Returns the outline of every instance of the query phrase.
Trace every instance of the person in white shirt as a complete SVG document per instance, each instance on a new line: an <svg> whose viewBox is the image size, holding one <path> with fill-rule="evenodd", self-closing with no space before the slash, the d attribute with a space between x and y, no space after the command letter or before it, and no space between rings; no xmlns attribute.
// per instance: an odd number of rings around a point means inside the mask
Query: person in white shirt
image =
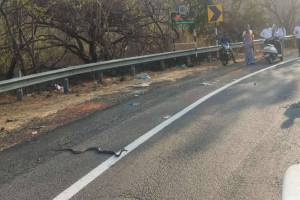
<svg viewBox="0 0 300 200"><path fill-rule="evenodd" d="M286 30L284 26L282 25L280 25L275 28L274 29L274 35L275 39L279 39L279 44L277 44L277 47L279 51L280 52L278 53L283 55L284 45L284 38L286 35Z"/></svg>
<svg viewBox="0 0 300 200"><path fill-rule="evenodd" d="M265 44L273 44L278 51L278 54L281 55L282 55L282 45L279 39L281 37L276 37L277 34L277 36L282 35L284 34L283 29L278 30L278 26L277 28L276 24L272 24L274 25L271 27L268 25L267 24L267 28L263 29L263 30L260 35L261 37L265 39Z"/></svg>
<svg viewBox="0 0 300 200"><path fill-rule="evenodd" d="M274 37L281 39L283 39L286 35L286 31L285 27L281 25L282 26L279 26L276 28L274 33Z"/></svg>
<svg viewBox="0 0 300 200"><path fill-rule="evenodd" d="M300 26L295 26L294 31L293 32L296 38L297 42L298 49L299 55L300 58Z"/></svg>
<svg viewBox="0 0 300 200"><path fill-rule="evenodd" d="M272 27L266 27L268 28L264 28L260 34L260 38L261 37L265 39L271 39L273 36L273 31Z"/></svg>

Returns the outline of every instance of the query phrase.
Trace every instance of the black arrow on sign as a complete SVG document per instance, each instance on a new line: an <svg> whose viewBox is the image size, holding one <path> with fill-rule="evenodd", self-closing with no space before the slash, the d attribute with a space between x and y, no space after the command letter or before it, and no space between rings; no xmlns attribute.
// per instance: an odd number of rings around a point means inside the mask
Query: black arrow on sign
<svg viewBox="0 0 300 200"><path fill-rule="evenodd" d="M217 21L222 14L222 13L218 8L217 6L211 6L210 8L211 10L214 14L211 19L211 21Z"/></svg>

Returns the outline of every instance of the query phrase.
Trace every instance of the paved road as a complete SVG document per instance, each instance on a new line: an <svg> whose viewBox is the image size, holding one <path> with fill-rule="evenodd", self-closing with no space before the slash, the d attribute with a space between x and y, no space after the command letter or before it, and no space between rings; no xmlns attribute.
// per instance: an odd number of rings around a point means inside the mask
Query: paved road
<svg viewBox="0 0 300 200"><path fill-rule="evenodd" d="M263 72L226 89L189 112L125 157L73 197L73 199L249 199L280 199L282 177L288 166L299 162L300 140L299 131L300 103L300 62L293 62ZM32 141L19 145L0 154L0 200L21 199L52 199L104 161L110 157L93 153L77 155L53 151L59 147L71 145L79 149L91 146L100 146L110 149L121 149L165 120L166 116L173 115L213 91L245 75L266 67L264 64L248 68L238 68L234 66L193 76L174 83L168 83L156 85L142 96L126 98L113 108L95 113L88 117L55 130ZM139 102L139 106L133 107L128 105L128 101ZM202 81L210 81L213 85L203 86Z"/></svg>

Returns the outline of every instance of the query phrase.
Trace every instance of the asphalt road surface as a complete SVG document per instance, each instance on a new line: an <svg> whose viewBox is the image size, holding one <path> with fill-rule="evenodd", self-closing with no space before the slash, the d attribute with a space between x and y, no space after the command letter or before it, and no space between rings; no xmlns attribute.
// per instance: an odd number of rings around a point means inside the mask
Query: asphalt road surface
<svg viewBox="0 0 300 200"><path fill-rule="evenodd" d="M88 117L77 121L0 153L0 200L39 199L49 199L72 196L72 199L175 199L203 199L207 200L228 199L246 199L253 200L280 199L283 176L288 167L300 161L300 88L300 61L292 61L260 72L243 80L238 79L268 66L264 64L242 68L236 65L198 75L191 76L174 83L155 84L149 91L137 97L133 95L129 98L122 99L118 105L104 111L96 112ZM119 159L93 152L76 155L66 152L59 152L54 149L72 147L79 149L96 146L111 150L120 150L155 127L155 134L135 149L126 153ZM114 166L104 166L105 172L86 175L98 166L103 169L103 162L112 162ZM219 92L209 98L204 98L221 88ZM75 182L80 183L77 187L71 187ZM167 120L167 126L161 128ZM131 105L127 102L137 102ZM204 81L211 84L202 84Z"/></svg>

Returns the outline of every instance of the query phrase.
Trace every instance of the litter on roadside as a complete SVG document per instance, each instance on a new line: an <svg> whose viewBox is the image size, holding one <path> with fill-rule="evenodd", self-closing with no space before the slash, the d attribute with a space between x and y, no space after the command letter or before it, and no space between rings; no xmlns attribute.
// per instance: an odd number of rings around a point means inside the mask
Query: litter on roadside
<svg viewBox="0 0 300 200"><path fill-rule="evenodd" d="M37 135L38 133L38 131L32 131L32 135Z"/></svg>
<svg viewBox="0 0 300 200"><path fill-rule="evenodd" d="M130 106L135 107L140 105L140 103L136 102L132 102L132 101L127 104Z"/></svg>
<svg viewBox="0 0 300 200"><path fill-rule="evenodd" d="M144 95L147 90L137 90L133 92L133 95L137 97L143 95Z"/></svg>
<svg viewBox="0 0 300 200"><path fill-rule="evenodd" d="M212 83L204 82L199 85L208 86L212 86L214 84Z"/></svg>
<svg viewBox="0 0 300 200"><path fill-rule="evenodd" d="M135 78L139 80L145 80L143 81L150 80L151 79L150 75L147 74L147 73L144 73L136 75L136 77Z"/></svg>
<svg viewBox="0 0 300 200"><path fill-rule="evenodd" d="M62 86L58 84L54 84L55 89L60 92L64 92L64 90Z"/></svg>
<svg viewBox="0 0 300 200"><path fill-rule="evenodd" d="M16 122L18 120L15 118L10 118L6 120L6 123Z"/></svg>
<svg viewBox="0 0 300 200"><path fill-rule="evenodd" d="M46 126L41 126L33 128L34 129L40 129L48 127Z"/></svg>
<svg viewBox="0 0 300 200"><path fill-rule="evenodd" d="M134 85L131 87L137 88L141 88L150 87L150 83L142 83L140 84Z"/></svg>

